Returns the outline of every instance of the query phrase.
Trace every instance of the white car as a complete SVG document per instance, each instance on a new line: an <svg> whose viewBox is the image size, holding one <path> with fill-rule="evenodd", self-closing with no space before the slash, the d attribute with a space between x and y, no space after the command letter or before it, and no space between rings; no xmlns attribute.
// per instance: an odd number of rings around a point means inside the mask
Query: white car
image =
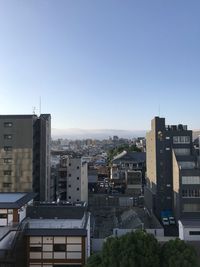
<svg viewBox="0 0 200 267"><path fill-rule="evenodd" d="M175 224L175 220L174 217L170 216L172 217L169 217L169 223L174 225Z"/></svg>
<svg viewBox="0 0 200 267"><path fill-rule="evenodd" d="M167 217L163 217L162 220L163 225L169 225L169 221Z"/></svg>

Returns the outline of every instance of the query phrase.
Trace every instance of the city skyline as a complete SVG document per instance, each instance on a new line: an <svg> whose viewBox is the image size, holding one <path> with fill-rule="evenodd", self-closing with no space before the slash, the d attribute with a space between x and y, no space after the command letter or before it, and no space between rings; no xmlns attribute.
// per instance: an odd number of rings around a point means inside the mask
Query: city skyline
<svg viewBox="0 0 200 267"><path fill-rule="evenodd" d="M2 40L0 44L0 91L1 95L0 104L0 114L31 114L35 106L37 115L40 110L40 98L41 100L41 113L52 113L52 128L57 129L77 128L82 129L107 129L146 130L150 129L150 121L154 116L166 117L167 123L172 124L182 123L187 124L189 129L200 129L197 117L197 107L199 103L200 69L200 60L199 47L200 43L199 32L200 19L198 12L200 5L199 1L185 2L179 0L163 2L157 0L149 1L75 1L23 1L8 1L2 0L0 4L0 30Z"/></svg>

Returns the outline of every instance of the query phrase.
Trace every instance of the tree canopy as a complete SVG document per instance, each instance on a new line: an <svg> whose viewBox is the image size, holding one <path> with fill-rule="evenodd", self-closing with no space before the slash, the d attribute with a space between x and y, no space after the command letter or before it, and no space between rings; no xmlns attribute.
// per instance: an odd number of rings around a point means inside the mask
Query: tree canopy
<svg viewBox="0 0 200 267"><path fill-rule="evenodd" d="M196 267L200 265L197 262L197 257L196 252L193 247L192 247L183 241L177 238L176 240L171 240L163 245L162 249L161 256L163 260L163 267L175 267L173 266L180 267Z"/></svg>
<svg viewBox="0 0 200 267"><path fill-rule="evenodd" d="M139 230L139 231L129 233L120 237L116 237L108 238L104 244L101 253L97 254L93 254L89 259L86 266L87 267L152 267L195 267L199 266L198 264L196 252L193 247L178 239L170 241L161 246L158 242L153 235L148 234L144 231Z"/></svg>

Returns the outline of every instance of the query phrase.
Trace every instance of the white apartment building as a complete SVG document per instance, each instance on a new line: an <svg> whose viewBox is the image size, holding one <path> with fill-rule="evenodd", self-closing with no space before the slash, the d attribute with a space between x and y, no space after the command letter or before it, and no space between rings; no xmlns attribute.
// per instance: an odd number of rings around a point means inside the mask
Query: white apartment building
<svg viewBox="0 0 200 267"><path fill-rule="evenodd" d="M58 198L61 200L65 200L73 203L76 202L82 201L84 202L88 202L88 170L86 161L85 161L81 158L73 158L66 156L64 156L61 160L60 165L58 183Z"/></svg>

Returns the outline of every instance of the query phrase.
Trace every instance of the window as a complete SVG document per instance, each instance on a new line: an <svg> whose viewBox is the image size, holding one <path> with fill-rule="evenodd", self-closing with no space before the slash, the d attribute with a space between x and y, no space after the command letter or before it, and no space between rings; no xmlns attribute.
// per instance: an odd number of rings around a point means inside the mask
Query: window
<svg viewBox="0 0 200 267"><path fill-rule="evenodd" d="M42 251L42 247L37 245L38 246L30 246L30 251L33 252L41 252Z"/></svg>
<svg viewBox="0 0 200 267"><path fill-rule="evenodd" d="M54 244L53 246L53 250L59 252L66 251L66 245L64 244Z"/></svg>
<svg viewBox="0 0 200 267"><path fill-rule="evenodd" d="M0 219L7 219L7 214L0 214Z"/></svg>
<svg viewBox="0 0 200 267"><path fill-rule="evenodd" d="M175 148L174 151L175 155L190 155L190 148Z"/></svg>
<svg viewBox="0 0 200 267"><path fill-rule="evenodd" d="M200 196L200 189L194 188L196 189L182 189L182 197L189 198L199 198Z"/></svg>
<svg viewBox="0 0 200 267"><path fill-rule="evenodd" d="M4 158L4 163L12 163L12 158Z"/></svg>
<svg viewBox="0 0 200 267"><path fill-rule="evenodd" d="M4 127L12 127L13 125L13 123L11 122L4 122Z"/></svg>
<svg viewBox="0 0 200 267"><path fill-rule="evenodd" d="M71 174L67 175L70 177L71 177Z"/></svg>
<svg viewBox="0 0 200 267"><path fill-rule="evenodd" d="M3 183L3 187L6 188L7 188L11 187L12 183Z"/></svg>
<svg viewBox="0 0 200 267"><path fill-rule="evenodd" d="M195 204L191 203L193 204L186 203L188 204L183 204L183 212L200 212L200 203L193 203Z"/></svg>
<svg viewBox="0 0 200 267"><path fill-rule="evenodd" d="M171 149L168 147L166 147L166 150L169 151Z"/></svg>
<svg viewBox="0 0 200 267"><path fill-rule="evenodd" d="M77 177L77 180L79 180L79 177Z"/></svg>
<svg viewBox="0 0 200 267"><path fill-rule="evenodd" d="M10 146L4 146L4 151L12 151L12 147Z"/></svg>
<svg viewBox="0 0 200 267"><path fill-rule="evenodd" d="M77 169L79 169L79 166L77 166Z"/></svg>
<svg viewBox="0 0 200 267"><path fill-rule="evenodd" d="M12 171L10 170L5 170L4 173L4 175L11 175L12 173Z"/></svg>
<svg viewBox="0 0 200 267"><path fill-rule="evenodd" d="M77 199L77 202L79 202L79 199Z"/></svg>
<svg viewBox="0 0 200 267"><path fill-rule="evenodd" d="M71 163L69 163L69 166L71 166Z"/></svg>
<svg viewBox="0 0 200 267"><path fill-rule="evenodd" d="M168 136L166 136L166 140L169 140L171 138Z"/></svg>
<svg viewBox="0 0 200 267"><path fill-rule="evenodd" d="M71 185L68 185L69 188L71 188Z"/></svg>
<svg viewBox="0 0 200 267"><path fill-rule="evenodd" d="M173 136L173 143L176 144L189 144L190 142L190 136Z"/></svg>
<svg viewBox="0 0 200 267"><path fill-rule="evenodd" d="M200 184L200 176L182 176L182 184Z"/></svg>
<svg viewBox="0 0 200 267"><path fill-rule="evenodd" d="M12 135L10 134L5 134L4 137L4 139L9 140L13 139L12 138Z"/></svg>
<svg viewBox="0 0 200 267"><path fill-rule="evenodd" d="M192 235L200 235L200 231L189 231L189 234Z"/></svg>
<svg viewBox="0 0 200 267"><path fill-rule="evenodd" d="M69 196L68 199L71 199L71 196Z"/></svg>
<svg viewBox="0 0 200 267"><path fill-rule="evenodd" d="M79 187L77 187L77 191L79 191Z"/></svg>

